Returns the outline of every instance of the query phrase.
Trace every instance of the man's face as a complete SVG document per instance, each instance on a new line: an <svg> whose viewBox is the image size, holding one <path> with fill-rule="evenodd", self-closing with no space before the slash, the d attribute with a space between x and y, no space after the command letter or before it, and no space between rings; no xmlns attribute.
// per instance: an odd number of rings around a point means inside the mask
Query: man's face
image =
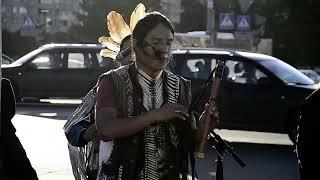
<svg viewBox="0 0 320 180"><path fill-rule="evenodd" d="M144 40L143 45L142 47L138 46L135 46L136 50L136 58L138 65L142 66L142 69L146 71L156 72L164 69L168 63L172 55L173 34L172 33L167 27L162 24L159 24L151 30L147 35Z"/></svg>

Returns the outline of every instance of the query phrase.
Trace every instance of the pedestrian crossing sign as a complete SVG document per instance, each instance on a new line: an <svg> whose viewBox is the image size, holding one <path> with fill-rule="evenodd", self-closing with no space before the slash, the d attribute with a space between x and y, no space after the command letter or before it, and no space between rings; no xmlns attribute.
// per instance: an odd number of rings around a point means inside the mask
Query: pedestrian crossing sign
<svg viewBox="0 0 320 180"><path fill-rule="evenodd" d="M250 16L246 15L241 15L237 16L237 30L240 31L249 31L250 29Z"/></svg>
<svg viewBox="0 0 320 180"><path fill-rule="evenodd" d="M25 16L24 18L24 22L22 26L25 27L34 27L35 25L31 17L29 16Z"/></svg>
<svg viewBox="0 0 320 180"><path fill-rule="evenodd" d="M233 30L234 28L234 17L233 13L220 13L220 22L219 24L220 30Z"/></svg>

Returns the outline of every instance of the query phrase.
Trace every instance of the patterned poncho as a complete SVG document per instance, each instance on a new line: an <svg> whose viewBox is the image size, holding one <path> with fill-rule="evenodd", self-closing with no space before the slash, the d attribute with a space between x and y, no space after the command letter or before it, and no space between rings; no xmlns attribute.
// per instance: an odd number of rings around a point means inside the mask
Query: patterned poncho
<svg viewBox="0 0 320 180"><path fill-rule="evenodd" d="M192 132L190 126L172 123L162 123L157 125L146 127L143 131L124 139L117 139L113 140L114 144L113 150L109 159L103 163L99 179L156 179L186 179L188 171L188 158L191 157L190 162L194 161L193 156L193 149ZM190 84L185 80L166 71L162 71L154 80L135 65L130 65L119 68L104 75L111 83L113 95L116 97L116 107L121 117L129 117L139 115L147 111L158 108L165 103L179 103L185 105L186 109L190 103ZM192 165L192 172L194 168Z"/></svg>

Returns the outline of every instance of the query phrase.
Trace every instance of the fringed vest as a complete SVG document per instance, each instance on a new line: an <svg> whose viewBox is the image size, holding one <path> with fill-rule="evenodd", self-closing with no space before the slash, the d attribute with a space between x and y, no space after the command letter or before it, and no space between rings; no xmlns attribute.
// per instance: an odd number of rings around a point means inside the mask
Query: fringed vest
<svg viewBox="0 0 320 180"><path fill-rule="evenodd" d="M145 179L144 170L145 156L144 133L143 131L129 137L113 140L114 144L112 152L109 160L103 163L102 173L107 177L104 179L138 180ZM190 158L192 173L194 177L194 161L193 154L194 150L193 133L190 126L190 122L178 120L166 123L164 131L169 151L167 160L168 170L168 174L165 179L174 180L180 179L185 180L187 179L188 169L188 158ZM123 118L135 116L143 114L146 110L143 106L143 93L137 78L137 71L134 65L127 65L111 71L101 76L103 78L110 78L113 82L114 94L117 98L117 107L119 118ZM183 105L187 108L189 107L191 94L190 88L190 82L167 71L163 71L163 96L164 100L163 104L168 103L178 103Z"/></svg>

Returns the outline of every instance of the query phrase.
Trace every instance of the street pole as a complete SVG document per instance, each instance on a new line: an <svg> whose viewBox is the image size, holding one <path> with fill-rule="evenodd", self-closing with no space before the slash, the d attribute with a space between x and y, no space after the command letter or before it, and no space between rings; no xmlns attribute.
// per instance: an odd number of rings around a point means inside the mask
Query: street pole
<svg viewBox="0 0 320 180"><path fill-rule="evenodd" d="M215 17L215 7L216 9L214 2L214 0L212 0L212 18L213 16L212 21L212 45L213 47L216 46L216 32Z"/></svg>
<svg viewBox="0 0 320 180"><path fill-rule="evenodd" d="M2 66L1 68L2 62L2 10L0 13L0 27L1 31L0 36L0 56L1 54L0 59L0 116L2 112L1 111L1 86L2 82L1 84L2 78ZM1 116L0 119L0 137L2 133L1 131L2 127L1 129ZM0 9L1 7L1 0L0 1ZM2 167L2 164L0 164L0 167Z"/></svg>
<svg viewBox="0 0 320 180"><path fill-rule="evenodd" d="M210 46L212 46L212 48L215 44L215 21L214 0L207 0L207 34L211 35L210 36Z"/></svg>

